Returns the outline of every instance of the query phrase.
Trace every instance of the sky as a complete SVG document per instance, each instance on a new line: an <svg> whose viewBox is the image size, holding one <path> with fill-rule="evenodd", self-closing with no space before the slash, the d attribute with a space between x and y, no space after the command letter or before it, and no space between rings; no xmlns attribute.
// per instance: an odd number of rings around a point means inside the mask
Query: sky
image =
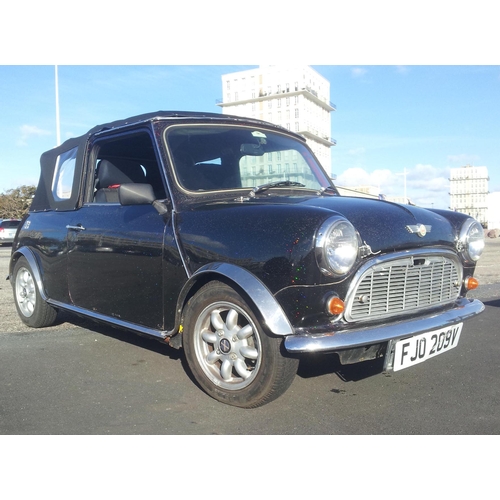
<svg viewBox="0 0 500 500"><path fill-rule="evenodd" d="M500 65L310 65L330 82L330 100L337 108L331 115L331 135L338 143L331 148L332 172L339 186L372 185L385 195L401 196L405 194L417 205L448 209L449 168L468 165L488 167L491 193L500 190ZM175 110L222 112L216 101L222 98L222 74L252 68L256 66L212 65L57 65L61 141L79 135L98 124L150 111ZM55 65L0 65L0 192L26 184L36 184L39 176L39 156L57 144L56 126Z"/></svg>

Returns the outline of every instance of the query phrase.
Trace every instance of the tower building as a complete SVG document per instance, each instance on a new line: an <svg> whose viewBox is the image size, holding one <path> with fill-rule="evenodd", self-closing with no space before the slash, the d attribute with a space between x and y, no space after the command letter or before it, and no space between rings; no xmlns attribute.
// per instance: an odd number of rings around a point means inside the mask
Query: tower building
<svg viewBox="0 0 500 500"><path fill-rule="evenodd" d="M259 119L279 125L304 136L307 142L329 175L331 175L331 161L330 148L336 143L331 137L331 124L330 113L336 109L329 99L330 91L330 83L310 66L261 66L254 69L222 75L223 99L217 104L222 107L222 113Z"/></svg>
<svg viewBox="0 0 500 500"><path fill-rule="evenodd" d="M469 165L459 168L452 168L450 171L450 209L467 214L475 218L486 227L488 222L488 183L489 179L487 167L476 167Z"/></svg>

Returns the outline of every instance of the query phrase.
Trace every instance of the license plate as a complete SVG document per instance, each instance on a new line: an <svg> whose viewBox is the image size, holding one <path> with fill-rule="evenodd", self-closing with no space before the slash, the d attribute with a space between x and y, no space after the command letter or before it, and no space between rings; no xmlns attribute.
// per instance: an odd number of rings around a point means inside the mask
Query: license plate
<svg viewBox="0 0 500 500"><path fill-rule="evenodd" d="M393 370L396 371L410 367L449 350L457 346L462 328L463 322L459 324L425 333L406 339L401 340L396 343L393 365Z"/></svg>

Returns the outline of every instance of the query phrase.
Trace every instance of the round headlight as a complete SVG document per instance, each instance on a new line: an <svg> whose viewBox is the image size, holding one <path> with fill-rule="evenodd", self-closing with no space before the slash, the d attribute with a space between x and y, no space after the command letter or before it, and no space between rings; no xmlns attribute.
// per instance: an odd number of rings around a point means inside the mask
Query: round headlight
<svg viewBox="0 0 500 500"><path fill-rule="evenodd" d="M468 219L462 226L459 239L462 253L466 261L475 262L481 257L485 245L484 238L484 232L483 228L479 222L473 219Z"/></svg>
<svg viewBox="0 0 500 500"><path fill-rule="evenodd" d="M331 276L342 276L348 273L356 261L358 254L358 238L355 230L351 223L344 219L335 217L327 220L318 231L316 241L316 256L319 267L324 274Z"/></svg>

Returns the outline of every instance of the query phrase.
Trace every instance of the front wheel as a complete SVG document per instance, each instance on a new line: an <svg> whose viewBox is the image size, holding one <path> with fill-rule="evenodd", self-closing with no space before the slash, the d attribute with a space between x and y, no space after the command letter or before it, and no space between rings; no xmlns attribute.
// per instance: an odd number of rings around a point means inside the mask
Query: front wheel
<svg viewBox="0 0 500 500"><path fill-rule="evenodd" d="M191 298L187 305L183 335L183 343L188 365L198 383L209 395L222 402L235 406L247 408L258 407L275 399L286 391L294 379L298 366L298 359L287 357L282 354L282 339L266 335L251 310L237 292L225 284L218 282L211 282L200 289L198 293Z"/></svg>
<svg viewBox="0 0 500 500"><path fill-rule="evenodd" d="M19 316L24 323L30 327L37 328L49 326L54 323L57 315L57 311L45 302L41 296L32 270L27 260L22 256L16 263L13 271L14 291L14 296L16 308Z"/></svg>

